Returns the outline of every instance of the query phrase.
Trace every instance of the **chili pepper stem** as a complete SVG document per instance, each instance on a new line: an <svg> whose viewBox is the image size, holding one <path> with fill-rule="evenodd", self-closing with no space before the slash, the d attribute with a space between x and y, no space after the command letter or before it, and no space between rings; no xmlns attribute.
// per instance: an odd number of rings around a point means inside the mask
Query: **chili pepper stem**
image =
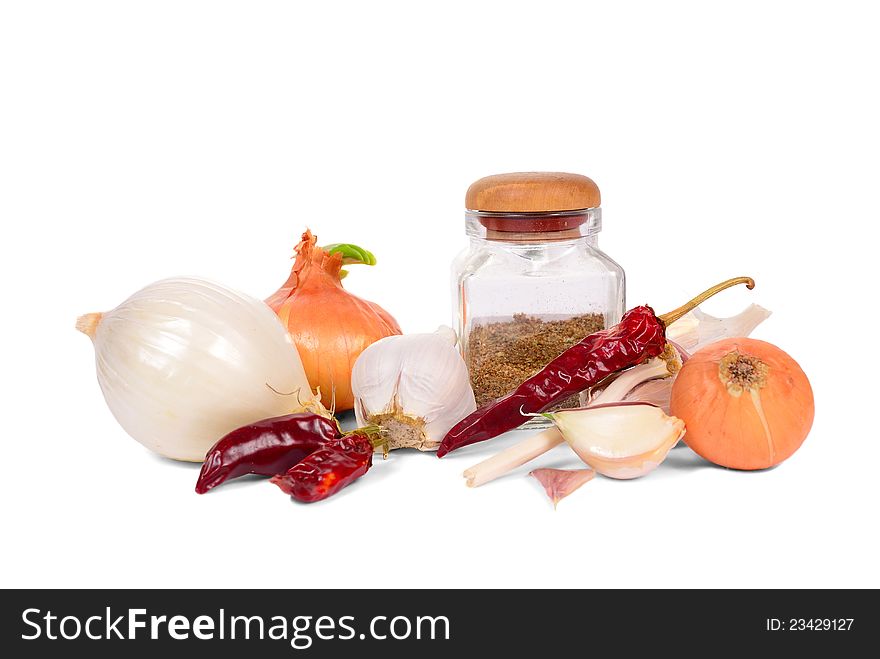
<svg viewBox="0 0 880 659"><path fill-rule="evenodd" d="M389 451L388 446L388 440L386 436L387 432L382 426L376 425L368 425L354 430L340 433L344 436L359 435L364 436L369 439L374 449L381 447L383 452L383 458L387 459Z"/></svg>
<svg viewBox="0 0 880 659"><path fill-rule="evenodd" d="M744 283L750 291L755 287L755 281L750 277L736 277L720 283L708 289L683 305L672 311L657 317L666 326L668 326L695 308L703 302L721 291L733 286Z"/></svg>

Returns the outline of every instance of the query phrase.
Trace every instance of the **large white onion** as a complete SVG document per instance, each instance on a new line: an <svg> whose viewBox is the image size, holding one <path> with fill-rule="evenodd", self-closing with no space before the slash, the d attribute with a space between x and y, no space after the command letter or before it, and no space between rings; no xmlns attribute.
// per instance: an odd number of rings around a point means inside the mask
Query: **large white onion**
<svg viewBox="0 0 880 659"><path fill-rule="evenodd" d="M98 380L109 408L123 428L140 443L162 455L179 460L201 462L209 448L221 437L244 424L290 412L297 403L296 391L303 403L313 399L298 352L275 313L263 302L217 284L194 278L174 278L157 282L137 292L113 310L102 314L89 314L80 318L76 327L93 338Z"/></svg>

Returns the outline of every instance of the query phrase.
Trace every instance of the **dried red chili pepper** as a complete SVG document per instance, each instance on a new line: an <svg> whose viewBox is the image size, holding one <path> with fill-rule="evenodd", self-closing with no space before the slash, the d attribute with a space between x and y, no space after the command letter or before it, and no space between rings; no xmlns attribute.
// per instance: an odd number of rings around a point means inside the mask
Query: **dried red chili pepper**
<svg viewBox="0 0 880 659"><path fill-rule="evenodd" d="M464 446L493 438L526 422L529 414L542 412L556 403L595 385L610 375L660 354L666 345L665 330L667 326L713 295L733 285L745 283L750 290L755 284L751 278L741 277L725 281L709 289L672 312L658 317L650 306L640 306L628 311L617 325L588 336L564 352L510 393L485 405L462 420L447 433L437 451L438 458Z"/></svg>
<svg viewBox="0 0 880 659"><path fill-rule="evenodd" d="M382 441L375 438L374 434L362 430L358 430L341 438L331 441L289 469L286 473L274 476L270 481L298 501L309 503L319 501L334 494L366 473L372 465L373 448Z"/></svg>
<svg viewBox="0 0 880 659"><path fill-rule="evenodd" d="M248 474L257 474L270 476L282 473L332 440L339 438L341 434L335 421L313 413L297 413L267 419L236 429L219 440L207 453L195 489L197 493L202 494L227 480Z"/></svg>

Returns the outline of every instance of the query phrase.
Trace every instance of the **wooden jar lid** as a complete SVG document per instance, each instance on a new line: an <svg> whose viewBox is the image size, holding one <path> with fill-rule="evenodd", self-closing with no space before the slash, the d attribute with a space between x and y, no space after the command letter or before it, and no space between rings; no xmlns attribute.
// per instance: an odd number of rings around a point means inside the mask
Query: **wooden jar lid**
<svg viewBox="0 0 880 659"><path fill-rule="evenodd" d="M482 178L473 183L467 190L465 203L467 210L487 212L512 213L537 213L587 209L599 207L601 203L600 190L593 180L583 175L555 172L523 172L494 175Z"/></svg>

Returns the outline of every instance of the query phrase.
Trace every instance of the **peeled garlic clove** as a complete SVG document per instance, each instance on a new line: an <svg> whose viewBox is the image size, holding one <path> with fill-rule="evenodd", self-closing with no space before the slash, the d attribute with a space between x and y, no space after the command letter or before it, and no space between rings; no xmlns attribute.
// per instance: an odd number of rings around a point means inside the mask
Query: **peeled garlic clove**
<svg viewBox="0 0 880 659"><path fill-rule="evenodd" d="M358 358L353 368L351 381L355 402L355 413L359 425L380 424L387 432L388 448L416 448L422 450L434 450L453 425L476 409L476 403L465 363L455 346L457 339L452 328L442 327L433 333L385 337L367 347Z"/></svg>
<svg viewBox="0 0 880 659"><path fill-rule="evenodd" d="M564 410L543 415L552 420L572 448L583 461L599 473L616 479L630 479L644 475L658 466L666 457L669 451L685 435L685 426L682 420L666 414L658 407L645 403L633 403L623 402L584 408Z"/></svg>
<svg viewBox="0 0 880 659"><path fill-rule="evenodd" d="M531 471L530 475L537 479L544 488L547 495L553 502L555 508L559 502L594 477L596 472L592 469L585 469L567 470L548 468L542 468Z"/></svg>

